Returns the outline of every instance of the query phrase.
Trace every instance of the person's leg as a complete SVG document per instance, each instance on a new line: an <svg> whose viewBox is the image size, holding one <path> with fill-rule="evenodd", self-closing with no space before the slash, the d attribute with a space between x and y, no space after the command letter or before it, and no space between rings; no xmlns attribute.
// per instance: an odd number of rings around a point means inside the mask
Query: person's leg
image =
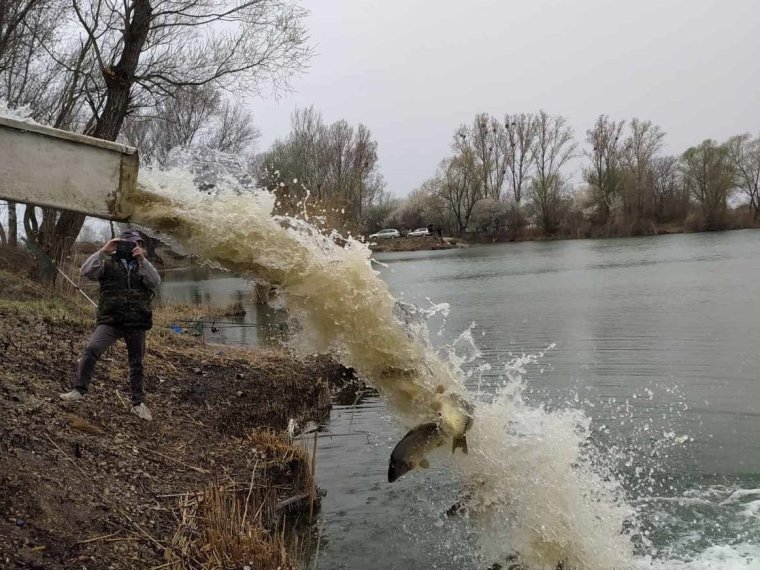
<svg viewBox="0 0 760 570"><path fill-rule="evenodd" d="M91 336L87 346L84 351L79 363L78 370L75 382L75 389L81 393L86 392L91 381L93 372L96 364L104 352L119 338L119 334L115 328L108 325L98 325Z"/></svg>
<svg viewBox="0 0 760 570"><path fill-rule="evenodd" d="M145 350L146 331L140 330L126 332L124 336L127 347L129 366L129 378L130 382L133 406L137 406L143 402L145 398L145 390L143 361Z"/></svg>

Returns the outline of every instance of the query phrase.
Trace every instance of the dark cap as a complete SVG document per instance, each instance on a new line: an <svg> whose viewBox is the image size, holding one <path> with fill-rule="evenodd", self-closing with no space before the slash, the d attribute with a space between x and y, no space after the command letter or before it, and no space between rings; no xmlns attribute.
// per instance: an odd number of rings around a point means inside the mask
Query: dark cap
<svg viewBox="0 0 760 570"><path fill-rule="evenodd" d="M133 229L127 229L122 232L121 237L122 240L136 243L144 241L142 237L138 231Z"/></svg>

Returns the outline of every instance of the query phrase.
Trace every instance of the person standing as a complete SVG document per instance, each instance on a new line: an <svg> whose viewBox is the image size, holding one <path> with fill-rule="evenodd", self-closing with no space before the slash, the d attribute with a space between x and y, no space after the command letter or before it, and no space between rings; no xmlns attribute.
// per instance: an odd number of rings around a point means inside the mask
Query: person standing
<svg viewBox="0 0 760 570"><path fill-rule="evenodd" d="M151 304L155 289L161 282L160 276L153 265L146 259L143 239L137 230L128 229L123 232L120 238L112 239L85 261L80 272L87 279L100 281L100 296L97 311L96 327L80 360L73 390L59 395L63 401L74 402L82 399L89 387L96 364L104 352L118 339L123 338L127 348L132 407L132 413L145 420L152 421L152 415L145 403L145 388L143 362L147 330L152 329L152 313Z"/></svg>

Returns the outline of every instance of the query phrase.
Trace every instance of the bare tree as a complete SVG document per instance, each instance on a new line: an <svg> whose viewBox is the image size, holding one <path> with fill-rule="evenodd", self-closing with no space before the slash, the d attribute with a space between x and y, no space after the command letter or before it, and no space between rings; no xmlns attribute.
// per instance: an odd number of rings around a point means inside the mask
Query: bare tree
<svg viewBox="0 0 760 570"><path fill-rule="evenodd" d="M259 137L259 132L253 123L252 115L241 105L224 100L221 93L209 85L197 87L187 87L177 90L173 99L163 101L143 114L130 116L125 121L122 134L129 143L139 148L141 159L148 163L164 164L172 148L206 147L229 153L241 153Z"/></svg>
<svg viewBox="0 0 760 570"><path fill-rule="evenodd" d="M531 114L505 115L505 125L507 136L507 149L508 157L506 162L509 173L509 182L514 200L518 208L521 203L525 187L532 174L533 161L532 156L536 133L536 126L535 117Z"/></svg>
<svg viewBox="0 0 760 570"><path fill-rule="evenodd" d="M26 52L24 44L29 43L29 35L26 24L34 19L35 14L39 14L41 8L46 4L46 0L0 0L0 72L5 71L8 67L16 65L15 59L22 53Z"/></svg>
<svg viewBox="0 0 760 570"><path fill-rule="evenodd" d="M55 39L63 4L57 0L0 0L0 99L4 99L11 108L26 107L34 111L50 100L49 94L55 91L54 76L52 66L46 65L45 43L52 43ZM7 243L12 246L17 246L17 203L8 200L8 224Z"/></svg>
<svg viewBox="0 0 760 570"><path fill-rule="evenodd" d="M261 136L260 130L255 126L251 112L246 109L243 104L224 100L214 117L212 131L204 143L205 145L225 153L236 154L243 152L256 142Z"/></svg>
<svg viewBox="0 0 760 570"><path fill-rule="evenodd" d="M456 225L456 233L460 236L467 230L474 207L483 198L482 185L482 180L477 170L475 157L470 149L464 148L453 157L444 161L441 166L441 172L436 183L436 193L447 205Z"/></svg>
<svg viewBox="0 0 760 570"><path fill-rule="evenodd" d="M317 200L326 200L334 191L334 187L327 182L330 175L329 169L327 135L328 126L324 122L320 113L312 107L296 110L291 117L291 131L285 139L276 141L269 150L257 158L260 183L271 188L288 186L288 192L296 192L300 186L305 186ZM293 180L297 181L292 189L290 186Z"/></svg>
<svg viewBox="0 0 760 570"><path fill-rule="evenodd" d="M654 159L661 148L665 134L658 126L649 121L644 121L634 118L630 124L630 134L626 139L624 145L623 160L627 173L623 191L624 203L624 209L628 223L638 225L648 212L646 206L652 202L652 189L648 184Z"/></svg>
<svg viewBox="0 0 760 570"><path fill-rule="evenodd" d="M480 183L484 196L496 200L500 200L507 173L507 163L509 159L506 130L504 126L493 116L484 113L477 116L471 125L462 125L456 133L456 145L460 150L465 148L473 155L475 168L480 178Z"/></svg>
<svg viewBox="0 0 760 570"><path fill-rule="evenodd" d="M733 186L734 178L734 173L727 147L708 139L697 146L689 148L681 157L681 170L686 187L699 206L701 211L704 228L709 230L722 229L725 224L725 217L728 197Z"/></svg>
<svg viewBox="0 0 760 570"><path fill-rule="evenodd" d="M140 148L141 159L149 163L153 162L164 163L170 150L176 147L189 147L195 142L203 128L207 126L211 118L216 112L220 104L220 95L210 85L198 87L187 87L176 90L173 98L162 101L153 109L144 114L135 114L125 120L123 134L129 143Z"/></svg>
<svg viewBox="0 0 760 570"><path fill-rule="evenodd" d="M82 78L80 92L90 114L84 128L86 134L108 140L116 140L128 115L144 107L156 106L173 97L183 88L209 85L232 92L260 92L266 85L276 89L287 88L289 78L304 66L311 53L302 22L306 12L292 0L126 0L117 3L111 0L72 0L70 26L77 26L81 33L77 38L82 56L68 61L49 48L52 57L71 75ZM41 245L59 261L68 252L85 219L82 214L66 211L57 214L46 212L41 224L36 221L36 209L28 209L25 219L30 227L38 225Z"/></svg>
<svg viewBox="0 0 760 570"><path fill-rule="evenodd" d="M733 137L726 143L729 158L735 172L735 183L738 189L749 197L749 207L755 221L760 217L760 136L753 139L749 133Z"/></svg>
<svg viewBox="0 0 760 570"><path fill-rule="evenodd" d="M261 182L272 188L282 188L281 195L286 192L291 199L300 200L306 191L318 201L335 205L339 202L349 208L352 220L359 222L363 217L363 211L382 195L384 181L379 171L377 144L368 128L361 123L355 128L342 119L328 126L314 108L306 108L295 112L291 120L291 132L285 140L275 142L271 149L258 159Z"/></svg>
<svg viewBox="0 0 760 570"><path fill-rule="evenodd" d="M688 212L688 193L684 189L684 185L681 179L679 169L679 161L677 157L670 156L654 157L648 174L649 178L648 185L651 189L653 200L654 220L662 223L685 219Z"/></svg>
<svg viewBox="0 0 760 570"><path fill-rule="evenodd" d="M614 222L614 201L622 193L623 177L621 163L623 147L621 136L625 121L617 122L609 119L607 115L600 115L593 129L587 131L586 141L592 149L585 152L591 162L591 166L584 169L583 175L591 190L592 196L601 212L601 222L608 225Z"/></svg>
<svg viewBox="0 0 760 570"><path fill-rule="evenodd" d="M542 110L537 114L535 124L536 134L532 150L534 172L530 187L531 198L539 219L543 232L548 235L552 234L558 226L558 217L559 207L567 190L567 183L562 174L562 169L575 155L577 145L573 139L573 131L563 116L551 116Z"/></svg>

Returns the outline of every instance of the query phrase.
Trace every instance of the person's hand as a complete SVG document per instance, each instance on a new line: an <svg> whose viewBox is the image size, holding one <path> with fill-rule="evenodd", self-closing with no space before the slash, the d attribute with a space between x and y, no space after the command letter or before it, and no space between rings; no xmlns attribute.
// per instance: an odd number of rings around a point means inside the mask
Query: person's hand
<svg viewBox="0 0 760 570"><path fill-rule="evenodd" d="M116 251L118 242L122 241L118 237L110 240L105 244L101 247L100 251L105 254L112 254Z"/></svg>
<svg viewBox="0 0 760 570"><path fill-rule="evenodd" d="M137 259L141 261L144 258L145 252L142 247L138 246L136 246L132 251L132 256Z"/></svg>

